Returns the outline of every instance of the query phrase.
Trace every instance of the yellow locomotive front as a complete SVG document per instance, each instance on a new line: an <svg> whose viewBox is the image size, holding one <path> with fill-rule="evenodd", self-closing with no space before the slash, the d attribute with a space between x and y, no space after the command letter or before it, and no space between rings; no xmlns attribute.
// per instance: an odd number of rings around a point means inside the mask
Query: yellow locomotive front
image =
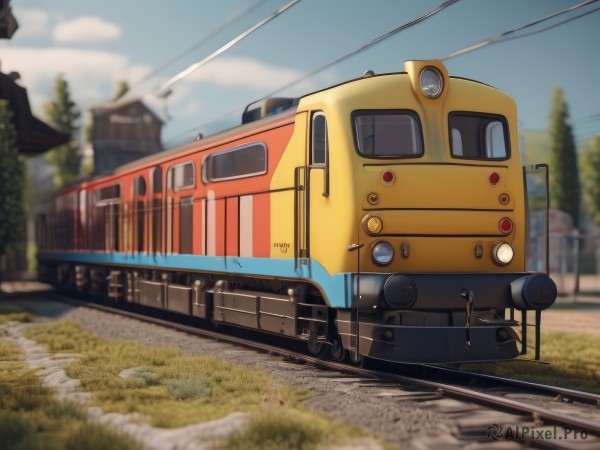
<svg viewBox="0 0 600 450"><path fill-rule="evenodd" d="M404 73L369 76L302 98L297 111L305 129L308 150L304 167L296 173L296 182L302 189L295 208L304 212L295 218L307 226L296 226L296 258L317 262L331 277L345 276L344 294L318 285L328 305L336 309L334 348L341 345L353 354L398 361L440 362L515 358L519 351L514 327L520 325L508 313L511 309L540 311L550 306L556 298L556 286L545 273L527 272L527 216L526 183L518 146L516 106L512 98L495 88L470 80L450 77L440 61L408 61Z"/></svg>

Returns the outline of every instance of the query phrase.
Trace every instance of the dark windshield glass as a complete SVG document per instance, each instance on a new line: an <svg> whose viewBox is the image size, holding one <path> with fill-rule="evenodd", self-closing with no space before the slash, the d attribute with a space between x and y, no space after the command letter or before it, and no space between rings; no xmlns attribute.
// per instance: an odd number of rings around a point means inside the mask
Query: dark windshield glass
<svg viewBox="0 0 600 450"><path fill-rule="evenodd" d="M508 133L505 118L500 116L468 113L451 113L449 117L450 141L452 156L457 158L489 160L503 160L509 158Z"/></svg>
<svg viewBox="0 0 600 450"><path fill-rule="evenodd" d="M357 111L353 115L355 138L359 154L370 157L384 157L393 158L417 157L423 155L423 148L420 123L417 114L411 111Z"/></svg>

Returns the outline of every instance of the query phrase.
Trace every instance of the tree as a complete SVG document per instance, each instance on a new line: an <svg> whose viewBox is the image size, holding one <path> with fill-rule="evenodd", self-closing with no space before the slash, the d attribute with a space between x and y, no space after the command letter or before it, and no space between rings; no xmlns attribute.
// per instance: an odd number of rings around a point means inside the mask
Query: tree
<svg viewBox="0 0 600 450"><path fill-rule="evenodd" d="M582 154L581 165L581 169L583 185L583 196L584 202L587 212L592 218L595 224L600 226L600 134L599 134L587 144Z"/></svg>
<svg viewBox="0 0 600 450"><path fill-rule="evenodd" d="M130 89L129 84L126 80L121 80L117 88L117 92L114 97L113 101L117 101L118 100L126 94L129 90Z"/></svg>
<svg viewBox="0 0 600 450"><path fill-rule="evenodd" d="M55 81L53 96L50 102L44 105L46 117L59 131L71 135L72 137L71 141L54 149L47 154L46 159L49 163L55 167L54 184L58 188L68 185L78 180L80 175L80 165L81 157L79 153L79 148L76 137L76 133L78 130L78 123L81 113L71 98L67 81L60 74Z"/></svg>
<svg viewBox="0 0 600 450"><path fill-rule="evenodd" d="M16 143L16 131L12 122L12 111L7 100L0 100L0 256L4 255L12 247L23 242L25 218L23 196L24 187L23 166Z"/></svg>
<svg viewBox="0 0 600 450"><path fill-rule="evenodd" d="M550 194L552 207L568 213L572 217L574 226L577 228L579 224L580 198L580 187L576 148L572 130L568 122L569 117L568 108L561 88L557 87L554 91L550 116Z"/></svg>

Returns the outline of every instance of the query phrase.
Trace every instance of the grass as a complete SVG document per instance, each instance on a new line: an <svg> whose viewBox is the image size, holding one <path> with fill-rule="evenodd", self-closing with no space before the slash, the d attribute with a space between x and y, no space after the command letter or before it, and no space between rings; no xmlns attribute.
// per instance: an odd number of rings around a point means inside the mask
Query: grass
<svg viewBox="0 0 600 450"><path fill-rule="evenodd" d="M20 306L11 304L6 304L4 305L0 304L0 325L13 321L20 322L31 322L31 314L24 308Z"/></svg>
<svg viewBox="0 0 600 450"><path fill-rule="evenodd" d="M338 425L333 427L331 422L326 420L316 420L315 415L299 410L277 409L271 410L264 410L253 417L247 429L233 434L216 446L216 450L275 450L286 449L309 450L327 447L345 438L358 438L362 436L354 429Z"/></svg>
<svg viewBox="0 0 600 450"><path fill-rule="evenodd" d="M141 446L127 436L121 435L106 427L87 423L82 409L74 403L57 401L53 392L43 387L35 371L26 367L21 354L10 342L0 340L0 449L15 450L55 450L72 449L107 450L111 449L142 450Z"/></svg>
<svg viewBox="0 0 600 450"><path fill-rule="evenodd" d="M536 382L596 393L600 393L600 337L583 334L560 332L544 332L541 337L541 360L550 364L543 364L521 360L506 361L493 363L471 364L462 364L461 369L474 372L486 373L529 381ZM529 345L533 345L533 337L528 336L531 341Z"/></svg>
<svg viewBox="0 0 600 450"><path fill-rule="evenodd" d="M551 310L553 311L558 310L579 311L592 310L596 310L600 309L600 303L582 302L562 302L558 301L552 305ZM595 296L600 296L600 293L597 294L587 293L585 294L579 294L579 297L585 297L586 295ZM543 322L543 313L542 315L542 324Z"/></svg>
<svg viewBox="0 0 600 450"><path fill-rule="evenodd" d="M270 376L262 369L249 370L213 357L196 357L183 355L176 349L143 346L135 342L102 339L84 330L72 322L61 321L44 324L27 332L29 338L46 345L53 352L75 352L81 356L66 368L66 372L71 378L80 379L83 391L94 392L97 403L107 412L127 413L136 412L143 414L152 426L173 428L223 417L234 411L250 412L275 395L284 404L293 404L305 394L296 390L275 388ZM131 376L124 378L119 375L125 369L136 369Z"/></svg>
<svg viewBox="0 0 600 450"><path fill-rule="evenodd" d="M265 369L248 369L214 357L185 355L175 349L143 346L136 342L101 339L69 321L59 321L40 325L27 331L27 337L45 345L52 352L73 352L78 358L64 369L68 375L81 381L82 390L94 394L94 404L103 408L105 412L140 413L152 426L168 428L179 427L224 417L233 412L247 412L250 417L250 425L245 431L235 434L220 444L220 449L317 449L332 443L342 443L353 437L366 436L363 432L353 427L336 424L324 416L308 412L301 406L300 401L308 396L308 392L277 383ZM119 376L126 369L127 377Z"/></svg>

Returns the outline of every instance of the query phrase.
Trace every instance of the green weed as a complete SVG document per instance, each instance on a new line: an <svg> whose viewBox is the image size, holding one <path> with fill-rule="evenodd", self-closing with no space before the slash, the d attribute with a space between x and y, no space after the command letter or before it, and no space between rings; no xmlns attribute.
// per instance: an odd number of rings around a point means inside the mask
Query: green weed
<svg viewBox="0 0 600 450"><path fill-rule="evenodd" d="M248 429L223 443L223 449L315 449L322 445L345 441L350 437L364 435L356 429L335 424L325 417L304 411L299 402L308 396L308 391L291 388L278 383L264 369L249 369L213 357L183 355L177 349L145 347L136 342L101 339L70 322L51 322L26 331L27 336L55 351L71 351L79 357L65 369L68 375L81 381L82 390L94 393L93 402L106 412L139 413L153 426L168 428L179 427L224 417L233 412L245 412L251 415L251 424ZM124 369L134 369L126 378L119 376Z"/></svg>
<svg viewBox="0 0 600 450"><path fill-rule="evenodd" d="M6 341L0 341L0 352L2 363L0 367L0 449L15 450L53 450L74 449L105 450L117 448L122 449L141 450L142 446L130 439L102 426L87 424L83 409L75 403L56 401L54 392L42 386L40 380L35 371L26 367L21 354L13 345Z"/></svg>
<svg viewBox="0 0 600 450"><path fill-rule="evenodd" d="M333 423L325 417L297 409L275 408L271 408L262 410L253 416L248 427L243 431L235 433L217 445L217 450L315 450L321 448L325 448L330 444L342 442L365 435L356 430L356 429Z"/></svg>
<svg viewBox="0 0 600 450"><path fill-rule="evenodd" d="M0 325L13 321L16 322L31 322L31 314L24 308L18 305L10 304L4 304L0 306Z"/></svg>
<svg viewBox="0 0 600 450"><path fill-rule="evenodd" d="M517 359L513 361L479 364L463 364L460 369L491 374L585 391L600 393L600 338L596 336L563 332L544 332L541 337L541 360L550 364L545 364ZM530 346L534 344L531 336L528 340Z"/></svg>

